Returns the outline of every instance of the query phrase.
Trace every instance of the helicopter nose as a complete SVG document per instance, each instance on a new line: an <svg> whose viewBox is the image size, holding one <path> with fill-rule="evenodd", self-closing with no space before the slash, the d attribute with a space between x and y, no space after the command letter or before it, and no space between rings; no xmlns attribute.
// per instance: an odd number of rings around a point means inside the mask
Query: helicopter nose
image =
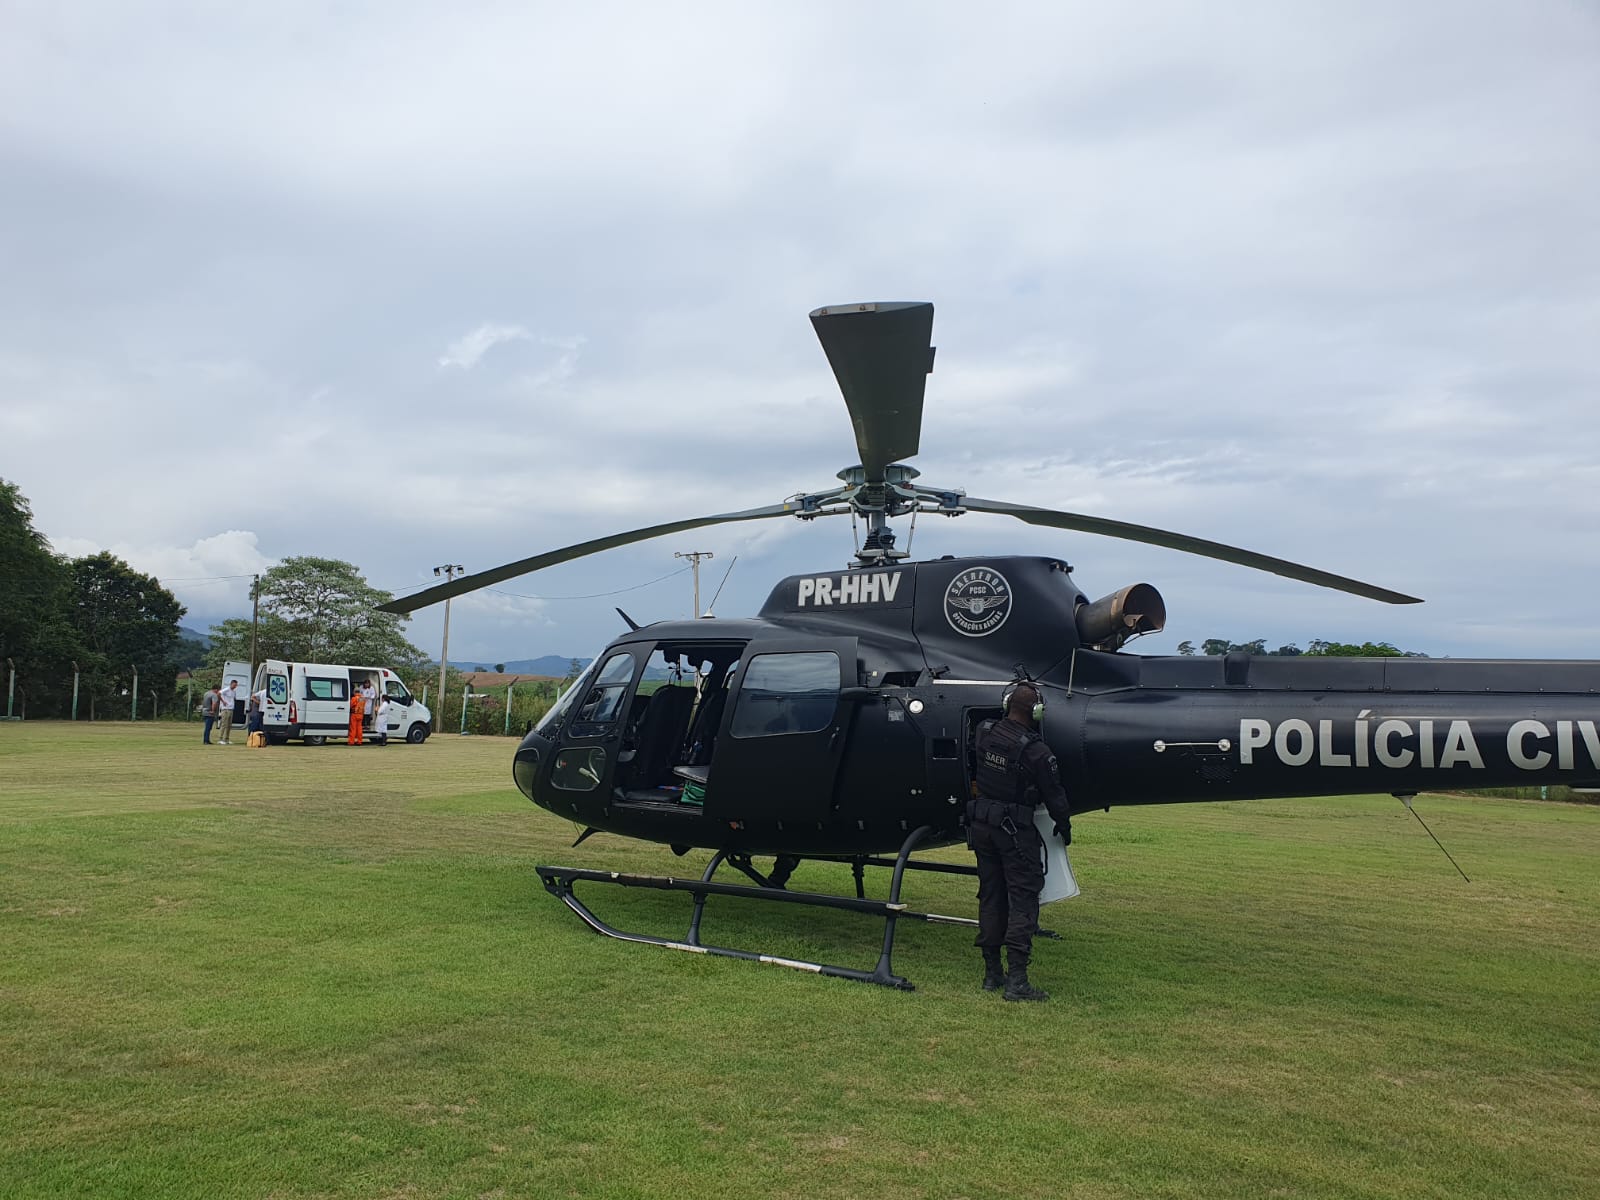
<svg viewBox="0 0 1600 1200"><path fill-rule="evenodd" d="M534 799L534 786L537 775L544 739L529 736L515 754L512 771L514 781L519 790L530 800Z"/></svg>

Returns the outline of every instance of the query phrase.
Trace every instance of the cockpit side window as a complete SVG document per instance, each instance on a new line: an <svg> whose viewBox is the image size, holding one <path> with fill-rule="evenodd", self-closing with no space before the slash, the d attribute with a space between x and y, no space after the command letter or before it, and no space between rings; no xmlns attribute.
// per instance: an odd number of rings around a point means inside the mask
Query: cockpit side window
<svg viewBox="0 0 1600 1200"><path fill-rule="evenodd" d="M831 651L808 651L802 652L759 654L751 658L744 670L730 732L735 738L743 738L814 732L824 729L833 719L838 701L841 674L839 656Z"/></svg>
<svg viewBox="0 0 1600 1200"><path fill-rule="evenodd" d="M580 701L573 719L574 727L583 725L587 734L616 720L624 711L624 703L630 691L635 668L635 658L628 651L620 651L608 657Z"/></svg>

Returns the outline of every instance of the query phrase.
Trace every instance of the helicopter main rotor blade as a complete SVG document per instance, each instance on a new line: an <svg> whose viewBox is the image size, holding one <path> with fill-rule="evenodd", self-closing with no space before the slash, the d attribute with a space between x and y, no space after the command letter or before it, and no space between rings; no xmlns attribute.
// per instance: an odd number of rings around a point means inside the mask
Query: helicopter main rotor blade
<svg viewBox="0 0 1600 1200"><path fill-rule="evenodd" d="M809 315L837 380L851 417L867 484L884 482L886 465L918 453L926 380L933 367L934 348L930 344L934 305L924 302L896 302L830 306L815 310Z"/></svg>
<svg viewBox="0 0 1600 1200"><path fill-rule="evenodd" d="M1422 603L1418 598L1278 558L1187 535L1120 521L969 496L963 496L959 502L965 509L1010 516L1031 524L1096 534L1169 548L1204 557L1226 561L1308 583L1392 604Z"/></svg>
<svg viewBox="0 0 1600 1200"><path fill-rule="evenodd" d="M391 601L378 607L376 611L403 614L537 570L606 550L664 535L715 524L748 521L791 515L798 510L796 505L785 503L753 509L677 521L605 536L513 562L485 571L461 577Z"/></svg>

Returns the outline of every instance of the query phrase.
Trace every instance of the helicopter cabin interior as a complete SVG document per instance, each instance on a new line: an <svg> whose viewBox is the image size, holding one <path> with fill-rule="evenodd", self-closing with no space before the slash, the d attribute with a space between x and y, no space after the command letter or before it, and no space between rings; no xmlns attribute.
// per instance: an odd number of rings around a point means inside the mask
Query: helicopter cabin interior
<svg viewBox="0 0 1600 1200"><path fill-rule="evenodd" d="M597 790L611 768L611 802L691 815L704 812L714 765L756 759L779 770L791 755L814 754L815 747L804 744L819 736L826 740L837 715L844 669L855 675L854 654L846 665L837 649L761 645L753 648L746 641L696 641L617 647L571 690L540 728L563 742L550 779L556 789L578 792ZM719 740L731 740L719 756Z"/></svg>

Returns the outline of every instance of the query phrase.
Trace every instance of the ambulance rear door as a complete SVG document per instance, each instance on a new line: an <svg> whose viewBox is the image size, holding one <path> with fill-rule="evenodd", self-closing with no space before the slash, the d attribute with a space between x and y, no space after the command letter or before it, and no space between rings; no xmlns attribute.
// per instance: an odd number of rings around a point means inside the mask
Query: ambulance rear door
<svg viewBox="0 0 1600 1200"><path fill-rule="evenodd" d="M263 731L273 735L287 735L289 723L289 671L287 663L277 660L266 660L258 669L253 691L258 692L266 690L266 702L262 711Z"/></svg>

